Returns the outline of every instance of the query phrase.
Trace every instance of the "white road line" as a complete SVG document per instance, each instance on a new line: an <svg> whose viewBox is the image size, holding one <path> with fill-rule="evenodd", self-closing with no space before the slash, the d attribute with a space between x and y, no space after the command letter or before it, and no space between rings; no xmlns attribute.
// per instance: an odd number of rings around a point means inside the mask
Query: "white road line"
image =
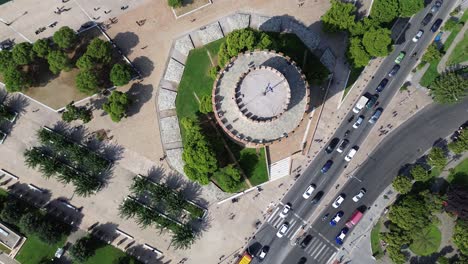
<svg viewBox="0 0 468 264"><path fill-rule="evenodd" d="M337 251L333 254L332 254L326 263L330 263L335 256L338 252Z"/></svg>
<svg viewBox="0 0 468 264"><path fill-rule="evenodd" d="M290 240L294 240L293 239L301 229L301 227L298 227L291 237L290 236Z"/></svg>
<svg viewBox="0 0 468 264"><path fill-rule="evenodd" d="M291 233L289 232L293 229L292 228L296 223L296 221L292 221L290 224L289 228L286 234L285 233L286 237L288 233Z"/></svg>
<svg viewBox="0 0 468 264"><path fill-rule="evenodd" d="M322 246L321 242L320 244L318 244L310 254L310 256L313 256L318 249Z"/></svg>
<svg viewBox="0 0 468 264"><path fill-rule="evenodd" d="M311 254L314 249L319 246L321 242L319 241L321 240L315 240L312 244L306 251L308 254Z"/></svg>
<svg viewBox="0 0 468 264"><path fill-rule="evenodd" d="M311 256L315 259L317 259L317 258L323 250L323 249L328 245L324 244L317 253L314 254L314 256Z"/></svg>
<svg viewBox="0 0 468 264"><path fill-rule="evenodd" d="M278 227L281 223L282 222L282 218L278 217L279 218L276 218L274 222L272 224L275 228L279 228Z"/></svg>
<svg viewBox="0 0 468 264"><path fill-rule="evenodd" d="M278 206L276 209L272 214L267 220L267 222L271 222L270 221L277 212L278 212L279 208Z"/></svg>
<svg viewBox="0 0 468 264"><path fill-rule="evenodd" d="M331 248L325 248L325 250L320 258L316 260L320 263L324 263L322 261L322 259L325 259L326 258L328 253L330 249Z"/></svg>

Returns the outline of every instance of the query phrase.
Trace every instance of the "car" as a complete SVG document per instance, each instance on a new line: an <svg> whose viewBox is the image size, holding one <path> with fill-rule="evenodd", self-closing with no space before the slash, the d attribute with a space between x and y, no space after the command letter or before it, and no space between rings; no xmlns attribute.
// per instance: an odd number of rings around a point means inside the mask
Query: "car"
<svg viewBox="0 0 468 264"><path fill-rule="evenodd" d="M345 199L345 195L344 194L340 194L335 200L332 205L334 208L338 208L344 200Z"/></svg>
<svg viewBox="0 0 468 264"><path fill-rule="evenodd" d="M289 224L286 222L282 224L278 230L276 234L276 236L279 238L281 238L285 235L289 228Z"/></svg>
<svg viewBox="0 0 468 264"><path fill-rule="evenodd" d="M285 218L291 209L291 205L292 204L288 203L284 205L283 209L279 215L281 218Z"/></svg>
<svg viewBox="0 0 468 264"><path fill-rule="evenodd" d="M437 19L434 23L431 28L431 31L435 33L439 28L441 25L443 20L441 19Z"/></svg>
<svg viewBox="0 0 468 264"><path fill-rule="evenodd" d="M63 255L65 250L63 249L65 248L58 248L55 253L54 256L55 258L60 259Z"/></svg>
<svg viewBox="0 0 468 264"><path fill-rule="evenodd" d="M305 257L301 257L297 263L298 264L305 264L307 260L307 258Z"/></svg>
<svg viewBox="0 0 468 264"><path fill-rule="evenodd" d="M413 37L412 41L416 43L417 42L418 42L420 38L421 38L424 33L424 32L423 30L419 30L415 36Z"/></svg>
<svg viewBox="0 0 468 264"><path fill-rule="evenodd" d="M355 123L354 123L352 127L355 129L356 129L361 125L364 120L364 116L360 115L362 116L359 116Z"/></svg>
<svg viewBox="0 0 468 264"><path fill-rule="evenodd" d="M313 238L313 236L311 235L307 235L303 240L300 245L302 249L303 248L306 248L310 243Z"/></svg>
<svg viewBox="0 0 468 264"><path fill-rule="evenodd" d="M312 184L308 186L306 190L303 194L303 198L306 199L308 199L314 191L316 187L314 184Z"/></svg>
<svg viewBox="0 0 468 264"><path fill-rule="evenodd" d="M378 120L381 115L383 110L382 108L380 108L376 109L376 110L371 117L368 122L372 124L376 123L377 119Z"/></svg>
<svg viewBox="0 0 468 264"><path fill-rule="evenodd" d="M330 154L338 144L340 140L339 138L333 138L330 142L330 143L325 150L326 153Z"/></svg>
<svg viewBox="0 0 468 264"><path fill-rule="evenodd" d="M311 202L313 204L317 204L320 200L322 197L324 193L323 191L319 191L314 197Z"/></svg>
<svg viewBox="0 0 468 264"><path fill-rule="evenodd" d="M365 189L361 189L352 199L354 202L358 202L364 195L366 192L366 190Z"/></svg>
<svg viewBox="0 0 468 264"><path fill-rule="evenodd" d="M347 146L348 146L349 142L349 141L350 140L344 139L339 146L336 151L340 153L342 153Z"/></svg>
<svg viewBox="0 0 468 264"><path fill-rule="evenodd" d="M424 27L425 26L432 20L433 16L433 14L432 13L428 13L423 19L421 23Z"/></svg>
<svg viewBox="0 0 468 264"><path fill-rule="evenodd" d="M401 51L395 60L395 63L400 64L401 62L404 58L406 54L406 53L402 51L402 53Z"/></svg>
<svg viewBox="0 0 468 264"><path fill-rule="evenodd" d="M333 164L333 161L332 160L328 160L324 165L321 170L321 173L325 173L330 169Z"/></svg>
<svg viewBox="0 0 468 264"><path fill-rule="evenodd" d="M265 259L266 256L270 248L270 247L266 245L264 246L263 246L259 254L258 255L259 260L262 261L264 259Z"/></svg>
<svg viewBox="0 0 468 264"><path fill-rule="evenodd" d="M344 237L345 239L347 232L348 234L349 229L346 227L344 228L343 228L337 236L336 235L335 241L338 245L342 245L343 243Z"/></svg>
<svg viewBox="0 0 468 264"><path fill-rule="evenodd" d="M399 64L395 64L391 70L388 74L389 77L391 77L395 76L398 72L400 68L400 65Z"/></svg>
<svg viewBox="0 0 468 264"><path fill-rule="evenodd" d="M343 211L339 211L339 213L338 211L332 219L331 218L330 225L332 226L336 226L336 224L340 221L344 214L344 212Z"/></svg>
<svg viewBox="0 0 468 264"><path fill-rule="evenodd" d="M369 99L369 100L366 105L366 108L370 109L371 108L375 105L379 97L379 95L377 94L372 95Z"/></svg>
<svg viewBox="0 0 468 264"><path fill-rule="evenodd" d="M379 84L376 89L376 92L379 93L383 91L386 86L388 82L388 79L386 78L384 78Z"/></svg>
<svg viewBox="0 0 468 264"><path fill-rule="evenodd" d="M347 155L345 156L344 160L348 162L351 160L356 153L358 149L355 145L354 147L350 149Z"/></svg>
<svg viewBox="0 0 468 264"><path fill-rule="evenodd" d="M433 13L435 13L439 10L442 5L442 1L436 1L434 5L432 6L430 11Z"/></svg>

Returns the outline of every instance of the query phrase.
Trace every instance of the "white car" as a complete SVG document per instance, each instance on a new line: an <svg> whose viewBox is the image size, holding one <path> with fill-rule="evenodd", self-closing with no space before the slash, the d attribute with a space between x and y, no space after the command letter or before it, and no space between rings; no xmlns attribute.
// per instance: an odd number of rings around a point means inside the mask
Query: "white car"
<svg viewBox="0 0 468 264"><path fill-rule="evenodd" d="M306 190L303 194L303 198L306 199L308 199L314 191L316 186L313 184L312 184L308 186Z"/></svg>
<svg viewBox="0 0 468 264"><path fill-rule="evenodd" d="M354 202L358 202L364 195L366 191L365 189L361 189L352 199Z"/></svg>
<svg viewBox="0 0 468 264"><path fill-rule="evenodd" d="M357 148L356 147L352 147L354 148L351 148L347 155L345 156L344 160L348 162L351 160L356 153L357 152Z"/></svg>
<svg viewBox="0 0 468 264"><path fill-rule="evenodd" d="M345 198L343 194L340 194L335 200L332 205L334 208L338 208L344 200Z"/></svg>
<svg viewBox="0 0 468 264"><path fill-rule="evenodd" d="M265 259L266 256L269 250L269 246L263 246L263 247L258 255L258 257L260 260L261 262L264 258Z"/></svg>
<svg viewBox="0 0 468 264"><path fill-rule="evenodd" d="M355 123L353 124L353 128L357 129L363 122L364 120L364 116L359 116Z"/></svg>
<svg viewBox="0 0 468 264"><path fill-rule="evenodd" d="M418 42L420 38L421 38L424 33L424 32L423 30L419 30L415 36L413 37L412 41L416 43L417 42Z"/></svg>
<svg viewBox="0 0 468 264"><path fill-rule="evenodd" d="M288 203L284 205L283 209L279 215L281 218L285 218L289 212L291 208L290 204Z"/></svg>
<svg viewBox="0 0 468 264"><path fill-rule="evenodd" d="M278 233L277 231L276 236L280 238L284 236L286 233L289 227L289 224L287 223L283 223L278 230Z"/></svg>

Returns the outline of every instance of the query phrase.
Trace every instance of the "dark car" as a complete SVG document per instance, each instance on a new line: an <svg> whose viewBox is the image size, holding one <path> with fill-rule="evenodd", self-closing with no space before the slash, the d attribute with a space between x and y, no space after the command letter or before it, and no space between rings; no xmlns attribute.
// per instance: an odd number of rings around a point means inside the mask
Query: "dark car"
<svg viewBox="0 0 468 264"><path fill-rule="evenodd" d="M338 138L333 138L330 142L330 143L325 150L325 151L327 151L325 152L330 154L335 148L339 142L341 140Z"/></svg>
<svg viewBox="0 0 468 264"><path fill-rule="evenodd" d="M305 264L307 262L307 258L305 257L301 257L303 258L300 258L297 264Z"/></svg>
<svg viewBox="0 0 468 264"><path fill-rule="evenodd" d="M433 16L433 14L432 13L428 13L423 19L421 23L424 27L425 26L432 20Z"/></svg>
<svg viewBox="0 0 468 264"><path fill-rule="evenodd" d="M322 173L326 173L331 167L333 163L333 161L332 160L328 160L324 165L321 170Z"/></svg>
<svg viewBox="0 0 468 264"><path fill-rule="evenodd" d="M396 64L397 65L394 65L390 72L388 74L389 77L392 77L396 75L400 68L400 65Z"/></svg>
<svg viewBox="0 0 468 264"><path fill-rule="evenodd" d="M379 93L383 91L388 82L388 79L384 78L377 87L376 90L377 93Z"/></svg>
<svg viewBox="0 0 468 264"><path fill-rule="evenodd" d="M440 8L442 5L442 1L436 1L434 5L431 7L431 11L432 13L436 13Z"/></svg>
<svg viewBox="0 0 468 264"><path fill-rule="evenodd" d="M439 28L441 25L443 20L441 19L437 19L432 26L431 29L432 32L436 32Z"/></svg>
<svg viewBox="0 0 468 264"><path fill-rule="evenodd" d="M341 143L337 150L337 152L342 153L344 150L349 144L349 140L345 139L341 142Z"/></svg>
<svg viewBox="0 0 468 264"><path fill-rule="evenodd" d="M314 197L311 202L313 204L317 204L323 196L324 192L323 191L319 191Z"/></svg>
<svg viewBox="0 0 468 264"><path fill-rule="evenodd" d="M372 95L366 105L366 108L370 109L371 108L375 105L379 97L379 95L377 94L373 95Z"/></svg>
<svg viewBox="0 0 468 264"><path fill-rule="evenodd" d="M310 243L313 238L313 236L311 235L307 235L303 240L300 245L302 249L303 248L306 248Z"/></svg>

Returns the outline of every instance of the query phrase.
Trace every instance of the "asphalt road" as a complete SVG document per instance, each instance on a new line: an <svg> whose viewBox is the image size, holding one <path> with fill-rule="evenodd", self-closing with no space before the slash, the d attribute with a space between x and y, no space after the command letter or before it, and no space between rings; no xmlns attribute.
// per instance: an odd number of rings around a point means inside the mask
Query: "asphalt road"
<svg viewBox="0 0 468 264"><path fill-rule="evenodd" d="M347 184L343 192L347 194L347 198L339 209L345 212L342 222L336 227L331 227L328 223L320 220L313 225L310 231L315 237L304 250L296 245L296 235L302 227L307 225L307 219L311 216L317 205L310 204L312 197L319 191L327 192L330 188L335 187L334 183L343 170L347 163L343 158L351 147L360 145L366 138L373 124L367 122L375 109L364 109L357 115L351 112L335 133L335 137L343 139L346 130L352 131L346 138L351 142L342 154L335 152L327 154L323 151L314 160L292 187L282 200L282 204L288 203L292 204L292 209L285 219L279 217L282 205L279 206L261 227L250 244L251 253L255 253L263 244L270 247L265 263L296 263L303 256L307 257L307 263L326 263L338 248L334 241L335 237L344 223L357 206L351 201L351 197L363 187L369 190L358 205L364 204L371 204L380 193L391 181L396 174L400 164L413 161L412 155L419 156L418 152L407 146L414 146L423 150L427 149L434 142L433 138L444 137L466 120L461 120L466 114L460 114L461 109L466 111L466 100L464 105L453 108L449 107L431 106L421 112L399 129L393 132L385 142L393 141L381 147L369 156L369 160L365 164L361 164L361 169L355 174L355 178ZM385 108L404 82L407 76L436 34L430 31L433 22L439 18L445 18L452 8L453 2L446 1L427 26L422 27L420 22L430 9L430 5L413 17L395 42L400 44L394 45L394 50L384 61L374 77L369 83L364 93L375 94L375 89L383 78L388 78L389 82L379 97L379 107ZM387 75L400 51L406 51L406 56L400 64L401 68L395 77L389 79ZM312 183L318 186L310 199L301 198L304 191ZM289 229L281 239L276 236L277 228L285 222L289 223ZM352 125L358 115L365 115L365 120L359 128L353 130ZM327 160L333 160L334 164L326 174L322 174L320 170ZM410 41L420 28L425 32L417 43ZM446 124L435 127L428 120L432 122L446 122ZM403 137L411 143L402 144ZM329 210L331 216L339 210ZM353 123L346 121L354 115ZM405 127L414 123L420 126ZM255 258L252 263L257 263L259 259ZM416 51L417 57L410 57ZM372 175L374 180L370 180L368 175ZM386 179L380 179L376 174Z"/></svg>

